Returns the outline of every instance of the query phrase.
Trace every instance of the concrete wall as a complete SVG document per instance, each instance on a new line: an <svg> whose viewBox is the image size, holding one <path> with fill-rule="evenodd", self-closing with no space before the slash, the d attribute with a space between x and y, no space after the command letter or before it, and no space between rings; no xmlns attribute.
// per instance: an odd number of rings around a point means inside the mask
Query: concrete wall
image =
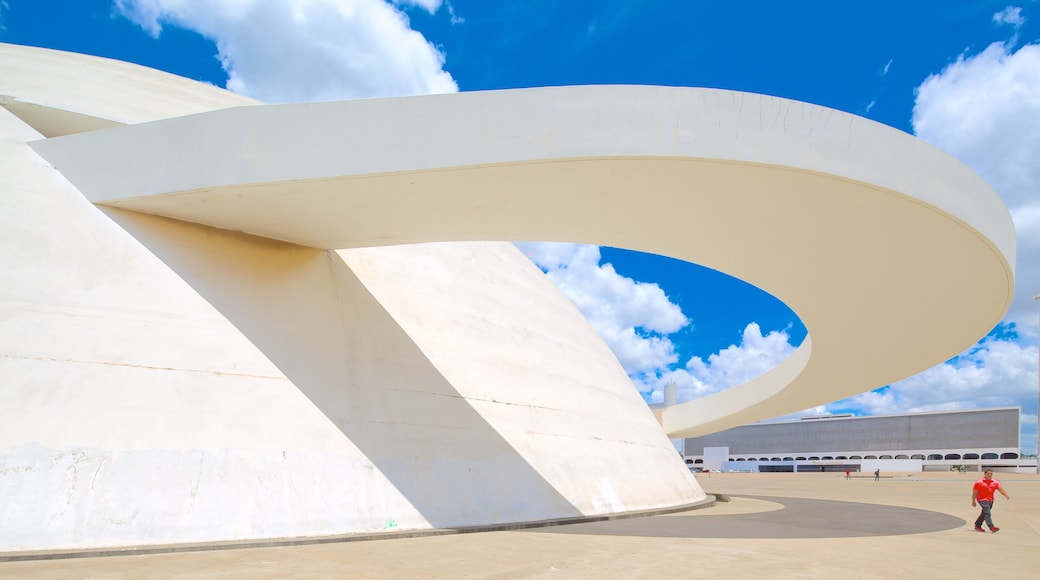
<svg viewBox="0 0 1040 580"><path fill-rule="evenodd" d="M706 470L717 470L721 469L723 464L729 460L729 451L728 447L709 447L703 449L703 468Z"/></svg>
<svg viewBox="0 0 1040 580"><path fill-rule="evenodd" d="M965 165L904 133L845 113L761 95L671 87L572 87L262 107L207 86L122 63L0 44L0 377L0 519L0 549L100 546L486 524L661 507L697 500L704 496L667 438L703 434L842 398L904 378L959 353L1000 320L1012 296L1015 236L1008 211L995 193ZM674 256L732 274L777 296L797 312L812 335L776 370L710 397L661 409L659 426L608 349L570 303L514 247L486 241L516 239L599 243ZM757 235L750 246L715 244L737 229Z"/></svg>
<svg viewBox="0 0 1040 580"><path fill-rule="evenodd" d="M325 251L134 212L96 207L26 144L42 136L9 109L0 108L0 490L0 551L143 545L481 525L639 510L697 502L704 494L606 346L573 306L526 257L508 243L454 243ZM176 79L176 89L189 97L194 83Z"/></svg>

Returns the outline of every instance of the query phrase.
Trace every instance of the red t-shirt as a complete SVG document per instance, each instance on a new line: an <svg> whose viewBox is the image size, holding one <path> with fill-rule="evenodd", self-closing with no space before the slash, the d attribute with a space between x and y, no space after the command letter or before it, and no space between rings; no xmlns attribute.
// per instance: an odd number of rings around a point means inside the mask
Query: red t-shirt
<svg viewBox="0 0 1040 580"><path fill-rule="evenodd" d="M975 482L974 489L976 492L976 500L980 501L985 500L990 501L994 501L994 494L997 489L1000 488L1000 482L994 479L987 480L984 478Z"/></svg>

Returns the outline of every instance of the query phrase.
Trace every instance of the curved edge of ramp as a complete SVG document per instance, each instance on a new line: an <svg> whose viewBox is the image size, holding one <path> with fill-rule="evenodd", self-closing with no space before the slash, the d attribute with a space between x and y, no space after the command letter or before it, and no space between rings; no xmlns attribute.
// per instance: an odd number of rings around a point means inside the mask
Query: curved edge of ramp
<svg viewBox="0 0 1040 580"><path fill-rule="evenodd" d="M974 172L947 154L905 133L849 114L786 99L721 90L631 86L598 86L517 90L314 104L246 107L41 141L32 144L93 202L323 248L344 248L450 240L533 240L595 243L665 255L708 266L745 280L783 300L801 317L811 336L791 360L758 379L719 394L662 411L662 423L670 437L695 436L837 400L902 379L954 356L994 327L1005 312L1012 296L1015 243L1013 223L1003 202Z"/></svg>

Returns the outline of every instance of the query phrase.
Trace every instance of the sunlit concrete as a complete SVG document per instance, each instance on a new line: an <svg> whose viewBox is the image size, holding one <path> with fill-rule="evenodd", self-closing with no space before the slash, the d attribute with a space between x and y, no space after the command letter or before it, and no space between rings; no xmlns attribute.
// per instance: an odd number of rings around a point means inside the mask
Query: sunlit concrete
<svg viewBox="0 0 1040 580"><path fill-rule="evenodd" d="M210 111L219 108L259 104L256 100L206 84L194 82L163 72L118 61L74 53L0 43L0 68L3 72L0 94L0 106L12 111L42 135L49 137L126 124L138 123Z"/></svg>
<svg viewBox="0 0 1040 580"><path fill-rule="evenodd" d="M3 237L0 353L5 375L0 448L7 452L1 484L17 493L0 514L29 532L0 539L0 549L153 543L468 525L627 511L699 500L704 495L664 436L694 436L821 404L887 384L947 359L990 330L1006 311L1013 290L1014 232L1008 212L994 192L963 164L907 134L851 115L790 100L719 90L652 87L573 87L261 107L186 80L100 60L98 73L125 66L109 85L90 85L82 102L67 93L66 79L88 78L94 60L0 44L1 93ZM515 249L497 239L587 242L648 251L702 264L748 281L780 298L800 316L810 335L794 355L768 374L717 395L659 411L661 430L605 346L562 295ZM139 73L155 80L154 88L119 84ZM32 52L35 65L7 69Z"/></svg>
<svg viewBox="0 0 1040 580"><path fill-rule="evenodd" d="M999 533L976 533L971 524L980 511L970 505L970 488L979 473L884 473L878 482L872 474L855 474L847 481L842 474L702 474L697 477L707 492L729 497L711 508L655 517L522 530L383 541L158 554L128 557L86 558L4 562L0 553L0 572L5 578L62 579L73 577L107 577L130 578L161 575L214 578L296 578L331 577L455 579L460 578L750 578L765 575L774 578L962 578L975 576L981 565L989 578L1027 578L1036 574L1035 550L1040 541L1040 481L1035 474L996 474L1013 499L998 497L993 514Z"/></svg>
<svg viewBox="0 0 1040 580"><path fill-rule="evenodd" d="M94 203L184 220L318 248L347 248L448 240L540 240L596 243L660 254L702 264L750 282L784 301L801 319L810 334L797 353L769 374L714 396L662 411L662 423L671 437L694 436L822 404L888 384L942 362L967 347L998 323L1012 299L1015 235L1009 213L997 194L968 168L940 150L900 131L845 113L779 98L720 90L600 85L233 109L38 142L32 147L56 166Z"/></svg>
<svg viewBox="0 0 1040 580"><path fill-rule="evenodd" d="M100 126L195 114L204 108L251 105L251 101L207 86L127 64L0 44L0 234L0 551L96 548L448 528L620 513L697 503L706 497L610 351L569 300L513 245L501 242L432 244L330 251L94 204L27 143Z"/></svg>

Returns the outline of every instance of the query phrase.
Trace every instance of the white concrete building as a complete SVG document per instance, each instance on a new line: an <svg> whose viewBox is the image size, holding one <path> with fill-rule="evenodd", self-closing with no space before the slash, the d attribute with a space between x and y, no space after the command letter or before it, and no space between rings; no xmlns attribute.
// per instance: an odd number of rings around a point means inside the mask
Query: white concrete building
<svg viewBox="0 0 1040 580"><path fill-rule="evenodd" d="M681 506L706 497L667 439L724 429L859 393L918 372L960 351L994 326L1008 306L1013 286L1014 232L1007 209L981 179L951 157L901 132L844 113L776 98L725 91L654 87L576 87L268 107L220 89L125 63L28 47L0 45L0 541L0 551L108 547L482 526ZM508 240L585 241L660 253L710 266L755 284L789 303L811 334L793 356L765 376L705 400L650 412L607 347L574 307ZM739 228L750 246L714 243ZM857 357L869 345L869 365Z"/></svg>
<svg viewBox="0 0 1040 580"><path fill-rule="evenodd" d="M853 471L871 471L880 468L884 471L945 470L956 468L977 471L987 467L999 470L1035 472L1036 459L1020 457L1020 409L1016 407L858 417L847 415L809 417L799 420L750 424L695 438L687 438L684 443L687 464L697 467L710 463L711 454L725 448L725 468L756 471L842 471L850 467Z"/></svg>

